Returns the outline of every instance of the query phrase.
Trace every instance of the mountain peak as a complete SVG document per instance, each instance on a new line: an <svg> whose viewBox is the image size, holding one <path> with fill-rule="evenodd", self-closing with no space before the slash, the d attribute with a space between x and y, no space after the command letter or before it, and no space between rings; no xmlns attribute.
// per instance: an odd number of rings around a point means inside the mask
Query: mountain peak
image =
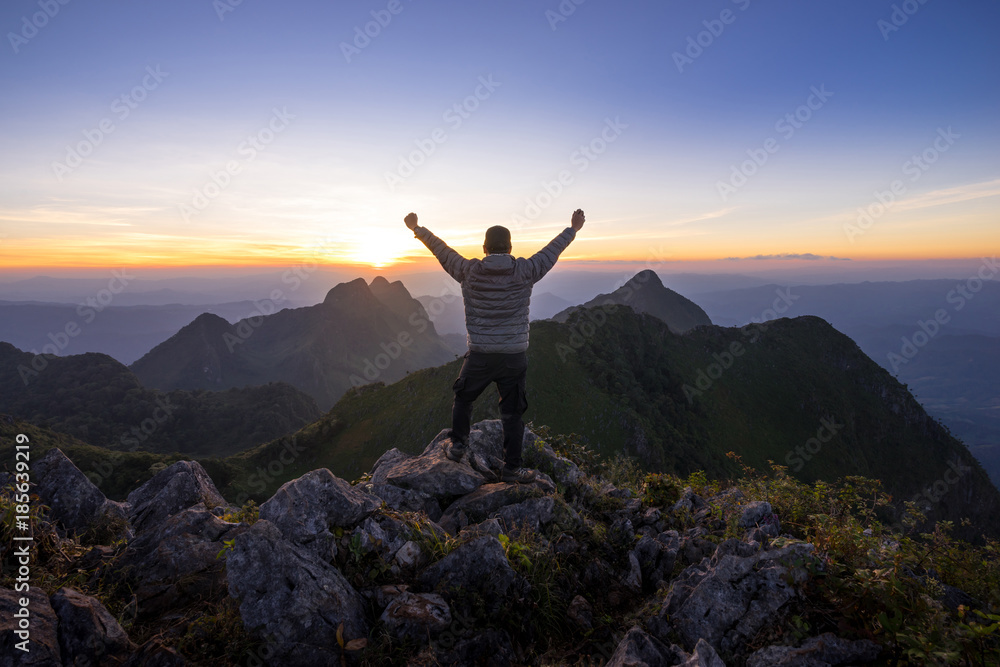
<svg viewBox="0 0 1000 667"><path fill-rule="evenodd" d="M652 269L644 269L627 281L626 285L632 286L649 284L662 287L663 283L657 274Z"/></svg>
<svg viewBox="0 0 1000 667"><path fill-rule="evenodd" d="M652 270L646 269L636 274L623 285L610 294L601 294L584 304L565 309L551 318L559 322L566 322L571 313L582 308L591 308L612 303L628 306L636 312L647 313L665 322L673 333L683 333L697 326L712 324L710 318L698 305L676 292L664 286L658 275Z"/></svg>
<svg viewBox="0 0 1000 667"><path fill-rule="evenodd" d="M329 291L324 300L324 305L354 305L375 300L375 297L365 280L360 277L351 281L338 284Z"/></svg>

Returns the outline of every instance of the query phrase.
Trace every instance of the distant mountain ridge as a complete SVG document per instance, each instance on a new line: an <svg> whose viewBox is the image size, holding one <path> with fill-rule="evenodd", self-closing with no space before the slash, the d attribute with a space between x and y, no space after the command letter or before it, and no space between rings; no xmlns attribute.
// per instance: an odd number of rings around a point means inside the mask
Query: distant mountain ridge
<svg viewBox="0 0 1000 667"><path fill-rule="evenodd" d="M702 308L687 298L664 286L658 275L654 271L646 269L640 272L611 294L601 294L581 305L568 308L556 314L552 319L558 322L566 322L570 315L578 310L613 305L628 306L637 312L650 314L667 324L673 333L683 333L698 326L711 325L712 321Z"/></svg>
<svg viewBox="0 0 1000 667"><path fill-rule="evenodd" d="M166 453L179 452L192 456L227 456L295 430L319 418L321 413L312 397L283 382L216 392L175 390L168 392L145 388L128 368L107 355L92 353L62 357L24 352L7 343L0 343L0 412L73 436L89 444L109 449Z"/></svg>
<svg viewBox="0 0 1000 667"><path fill-rule="evenodd" d="M971 453L929 416L903 385L861 352L854 342L817 317L783 319L738 330L706 325L677 336L660 319L620 306L576 346L569 345L580 325L592 320L582 311L571 314L567 323L540 321L532 323L529 356L527 421L550 426L555 433L578 433L593 448L609 458L623 451L637 457L645 468L688 474L699 469L718 477L739 475L739 469L726 455L732 450L750 466L767 470L770 461L789 467L789 473L807 482L857 475L881 479L899 503L912 499L928 509L929 518L955 520L968 516L976 523L964 533L1000 535L1000 494ZM452 397L451 382L459 370L457 362L416 372L389 386L376 384L345 396L318 422L302 429L294 436L304 464L291 466L275 485L320 464L347 478L363 473L385 450L427 440L448 423ZM277 440L240 455L239 459L260 464L276 457L286 442ZM475 419L496 418L495 393L489 391L476 403ZM940 488L956 468L962 471L960 484Z"/></svg>
<svg viewBox="0 0 1000 667"><path fill-rule="evenodd" d="M231 324L216 316L203 314L130 366L144 386L162 389L220 389L283 381L311 395L325 411L351 387L377 381L394 382L412 371L450 361L456 355L438 335L423 306L411 296L401 282L377 277L369 285L362 277L331 288L322 303L312 306L264 313Z"/></svg>

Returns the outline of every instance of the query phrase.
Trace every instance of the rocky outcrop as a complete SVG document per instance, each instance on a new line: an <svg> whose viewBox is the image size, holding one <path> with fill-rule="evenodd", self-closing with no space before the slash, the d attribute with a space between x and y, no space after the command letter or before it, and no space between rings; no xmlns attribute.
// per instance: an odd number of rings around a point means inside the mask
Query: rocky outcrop
<svg viewBox="0 0 1000 667"><path fill-rule="evenodd" d="M210 477L199 463L192 461L179 461L160 471L144 484L130 493L127 500L130 507L129 518L137 534L150 527L162 523L166 518L186 509L197 505L205 510L228 505L219 493Z"/></svg>
<svg viewBox="0 0 1000 667"><path fill-rule="evenodd" d="M363 599L336 567L320 559L309 550L285 540L277 526L262 519L236 538L226 566L230 594L240 601L240 611L244 624L267 638L274 665L339 664L343 652L337 639L338 629L343 626L342 637L350 640L368 637L369 628Z"/></svg>
<svg viewBox="0 0 1000 667"><path fill-rule="evenodd" d="M650 627L661 638L676 632L685 648L693 648L700 639L705 639L718 650L727 653L737 652L762 629L774 623L783 607L797 594L792 561L811 555L813 548L811 544L797 543L778 549L760 552L747 543L732 539L720 544L712 557L685 569L673 583L659 615L650 621Z"/></svg>
<svg viewBox="0 0 1000 667"><path fill-rule="evenodd" d="M271 522L280 530L284 538L310 551L323 561L332 561L337 552L331 528L352 526L366 518L381 504L380 499L354 487L325 468L312 471L281 486L271 498L260 506L260 518Z"/></svg>
<svg viewBox="0 0 1000 667"><path fill-rule="evenodd" d="M864 664L874 661L880 653L880 646L869 640L843 640L830 632L808 639L799 647L775 646L763 648L753 653L747 661L747 667L836 667L842 665Z"/></svg>
<svg viewBox="0 0 1000 667"><path fill-rule="evenodd" d="M452 618L450 608L446 601L439 595L431 593L418 594L407 591L395 597L387 606L380 619L390 634L398 639L408 638L416 640L437 636L452 623Z"/></svg>
<svg viewBox="0 0 1000 667"><path fill-rule="evenodd" d="M45 505L50 508L51 516L61 528L75 534L103 527L116 536L127 534L126 518L128 511L128 505L110 500L57 448L52 448L34 465L33 476L36 481L35 491Z"/></svg>
<svg viewBox="0 0 1000 667"><path fill-rule="evenodd" d="M244 525L230 523L195 505L168 518L160 525L151 528L130 542L121 559L111 567L127 575L136 598L136 613L141 618L152 618L196 601L215 597L226 589L226 577L225 562L218 556L225 547L225 541L233 539L248 528Z"/></svg>
<svg viewBox="0 0 1000 667"><path fill-rule="evenodd" d="M499 541L494 536L481 536L461 545L442 559L428 567L420 576L417 581L423 590L438 593L450 600L462 594L474 593L480 596L487 609L498 609L505 601L525 596L530 588L524 578L513 570Z"/></svg>
<svg viewBox="0 0 1000 667"><path fill-rule="evenodd" d="M66 664L79 665L99 665L104 666L119 665L126 661L136 648L120 625L99 600L70 588L62 588L49 599L58 619L58 636L62 659Z"/></svg>
<svg viewBox="0 0 1000 667"><path fill-rule="evenodd" d="M0 588L0 664L4 667L17 665L27 667L49 667L63 664L61 650L58 637L58 619L44 590L31 586L27 592L23 592ZM20 603L21 598L28 598L27 615Z"/></svg>

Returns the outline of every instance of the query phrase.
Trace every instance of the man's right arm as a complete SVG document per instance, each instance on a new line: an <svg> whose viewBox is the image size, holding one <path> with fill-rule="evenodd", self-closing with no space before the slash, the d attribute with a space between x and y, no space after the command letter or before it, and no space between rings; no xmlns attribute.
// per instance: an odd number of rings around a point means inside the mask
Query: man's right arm
<svg viewBox="0 0 1000 667"><path fill-rule="evenodd" d="M415 226L413 230L416 238L422 241L438 260L446 272L459 283L463 282L472 263L471 260L465 258L451 248L443 241L432 233L425 227Z"/></svg>

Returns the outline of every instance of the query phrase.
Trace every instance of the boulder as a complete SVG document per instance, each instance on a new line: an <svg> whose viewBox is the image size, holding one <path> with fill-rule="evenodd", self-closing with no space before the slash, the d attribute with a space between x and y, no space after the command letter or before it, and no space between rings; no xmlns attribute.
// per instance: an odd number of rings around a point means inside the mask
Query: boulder
<svg viewBox="0 0 1000 667"><path fill-rule="evenodd" d="M650 635L637 626L628 630L605 667L672 667L688 657L675 646L669 645Z"/></svg>
<svg viewBox="0 0 1000 667"><path fill-rule="evenodd" d="M400 487L385 483L381 484L365 484L365 491L381 499L389 507L398 511L423 512L432 520L437 521L442 517L441 507L437 500L424 492L412 489L404 489Z"/></svg>
<svg viewBox="0 0 1000 667"><path fill-rule="evenodd" d="M420 566L425 559L425 556L419 544L411 540L402 545L396 552L394 556L394 560L399 566L405 570L412 570Z"/></svg>
<svg viewBox="0 0 1000 667"><path fill-rule="evenodd" d="M41 588L30 587L26 593L9 589L0 588L0 666L50 667L63 664L57 629L58 620L47 595ZM27 644L22 644L26 637L17 633L25 631L20 626L20 619L14 615L22 612L21 598L28 598L28 619L30 636ZM25 651L18 648L19 645L29 650Z"/></svg>
<svg viewBox="0 0 1000 667"><path fill-rule="evenodd" d="M283 484L272 497L260 506L260 519L268 521L278 528L286 539L312 552L319 558L328 562L332 561L336 554L335 539L330 527L350 527L364 520L382 504L380 499L352 486L347 482L335 476L330 470L324 468L311 471L300 477Z"/></svg>
<svg viewBox="0 0 1000 667"><path fill-rule="evenodd" d="M429 593L418 594L407 591L395 596L385 609L380 618L390 635L398 639L408 638L418 640L424 640L438 635L452 623L452 617L448 604L440 595Z"/></svg>
<svg viewBox="0 0 1000 667"><path fill-rule="evenodd" d="M389 516L380 516L374 515L367 518L355 528L352 534L352 540L356 535L360 549L364 553L377 552L381 558L387 562L392 560L398 550L409 541L412 531L408 525L401 521Z"/></svg>
<svg viewBox="0 0 1000 667"><path fill-rule="evenodd" d="M761 630L774 622L780 611L797 593L790 572L790 561L810 555L815 547L806 543L794 543L780 549L759 552L752 546L731 538L719 545L714 555L686 568L673 583L658 616L649 621L649 628L658 636L665 639L673 630L686 648L694 648L700 638L705 638L716 650L726 653L736 653Z"/></svg>
<svg viewBox="0 0 1000 667"><path fill-rule="evenodd" d="M742 512L738 523L739 527L748 530L758 528L766 535L770 537L777 537L780 532L780 523L773 511L770 503L765 501L752 501L743 505Z"/></svg>
<svg viewBox="0 0 1000 667"><path fill-rule="evenodd" d="M386 483L406 489L419 491L433 498L449 500L454 497L470 493L486 482L485 477L465 463L452 461L446 457L446 448L450 442L449 430L444 430L431 442L419 456L403 458L395 456L381 463L373 474L373 483Z"/></svg>
<svg viewBox="0 0 1000 667"><path fill-rule="evenodd" d="M478 632L471 636L459 639L448 635L447 631L440 636L436 643L439 648L434 653L434 664L444 667L467 667L471 665L485 665L489 667L505 667L519 663L509 635L502 630L489 628Z"/></svg>
<svg viewBox="0 0 1000 667"><path fill-rule="evenodd" d="M530 498L540 496L543 492L534 485L523 485L500 483L483 484L474 491L460 498L449 505L440 518L439 524L451 534L455 534L466 525L480 523L505 506L519 503Z"/></svg>
<svg viewBox="0 0 1000 667"><path fill-rule="evenodd" d="M230 594L240 601L240 613L245 627L266 637L269 645L269 665L339 664L342 652L337 640L338 627L343 623L343 640L347 642L368 636L369 627L365 617L366 603L336 567L318 558L310 551L283 539L280 530L268 520L260 520L236 538L233 548L227 559L226 571Z"/></svg>
<svg viewBox="0 0 1000 667"><path fill-rule="evenodd" d="M458 593L477 592L483 599L489 612L499 609L505 601L526 595L529 589L527 581L511 568L502 546L496 537L486 535L459 546L441 560L428 567L417 580L423 590L438 593L451 601Z"/></svg>
<svg viewBox="0 0 1000 667"><path fill-rule="evenodd" d="M129 518L137 534L149 528L160 524L168 517L194 506L198 506L207 510L227 504L202 466L195 461L179 461L160 471L144 484L130 493L127 498L130 509Z"/></svg>
<svg viewBox="0 0 1000 667"><path fill-rule="evenodd" d="M247 525L226 522L197 505L170 517L162 524L141 534L130 542L117 568L132 580L137 603L137 615L146 618L153 618L167 611L200 599L210 599L226 591L225 561L217 557L225 546L224 542L247 530Z"/></svg>
<svg viewBox="0 0 1000 667"><path fill-rule="evenodd" d="M747 660L747 667L835 667L841 665L854 665L871 663L877 658L881 650L879 645L869 640L848 640L840 638L832 633L825 633L819 636L808 639L798 648L785 646L770 646L754 652Z"/></svg>
<svg viewBox="0 0 1000 667"><path fill-rule="evenodd" d="M585 631L593 629L593 612L592 607L588 601L581 595L576 595L570 603L567 609L567 616L580 630Z"/></svg>
<svg viewBox="0 0 1000 667"><path fill-rule="evenodd" d="M114 532L128 536L126 517L129 509L125 504L110 500L57 448L52 448L34 465L33 476L36 482L35 491L51 511L51 517L64 529L75 534L80 534L93 527L104 526L111 528L118 524L119 529Z"/></svg>
<svg viewBox="0 0 1000 667"><path fill-rule="evenodd" d="M71 588L64 587L58 590L49 600L58 620L58 635L62 659L67 664L80 664L108 666L122 664L136 648L120 625L100 601L91 596L82 594Z"/></svg>
<svg viewBox="0 0 1000 667"><path fill-rule="evenodd" d="M692 654L679 663L678 667L727 667L711 645L703 639L699 639Z"/></svg>

